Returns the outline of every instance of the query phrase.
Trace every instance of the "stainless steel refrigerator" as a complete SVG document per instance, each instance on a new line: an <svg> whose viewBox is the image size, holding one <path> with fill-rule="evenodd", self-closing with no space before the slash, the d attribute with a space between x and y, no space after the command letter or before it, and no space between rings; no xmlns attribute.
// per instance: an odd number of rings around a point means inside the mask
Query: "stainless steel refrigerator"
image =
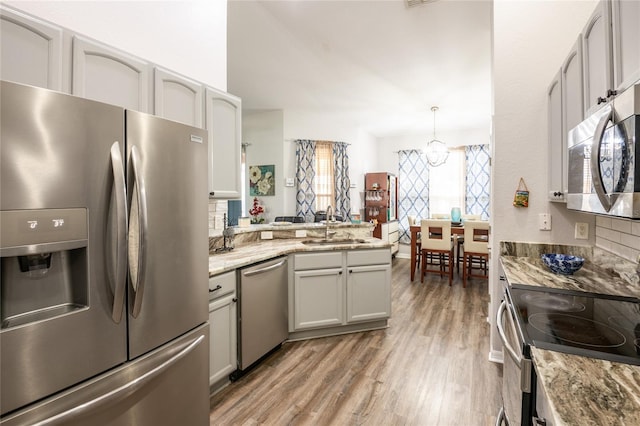
<svg viewBox="0 0 640 426"><path fill-rule="evenodd" d="M0 251L1 259L0 316L0 421L2 425L44 424L87 425L208 425L208 301L207 138L204 130L106 104L41 89L2 81L0 85Z"/></svg>

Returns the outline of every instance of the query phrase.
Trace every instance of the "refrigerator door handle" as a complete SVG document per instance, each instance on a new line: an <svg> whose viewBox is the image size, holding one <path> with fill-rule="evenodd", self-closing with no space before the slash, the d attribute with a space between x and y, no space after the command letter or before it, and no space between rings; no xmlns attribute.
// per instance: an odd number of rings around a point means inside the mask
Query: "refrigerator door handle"
<svg viewBox="0 0 640 426"><path fill-rule="evenodd" d="M148 222L145 183L139 169L140 165L140 159L136 146L132 146L130 157L132 166L135 195L131 204L131 215L137 216L135 221L137 226L133 226L134 220L130 220L129 233L129 266L133 269L132 274L132 285L134 292L133 306L131 315L135 318L137 318L141 310L144 291L146 263L146 253Z"/></svg>
<svg viewBox="0 0 640 426"><path fill-rule="evenodd" d="M118 140L112 144L110 153L114 184L116 211L116 259L115 270L113 276L115 280L112 318L115 323L120 323L122 315L125 298L126 280L126 258L127 232L127 203L123 161Z"/></svg>
<svg viewBox="0 0 640 426"><path fill-rule="evenodd" d="M139 377L117 388L94 399L51 417L37 423L33 426L40 426L60 424L64 424L79 416L108 403L118 401L129 396L144 386L149 382L166 371L176 363L194 350L205 339L205 335L200 335L176 354L172 357Z"/></svg>

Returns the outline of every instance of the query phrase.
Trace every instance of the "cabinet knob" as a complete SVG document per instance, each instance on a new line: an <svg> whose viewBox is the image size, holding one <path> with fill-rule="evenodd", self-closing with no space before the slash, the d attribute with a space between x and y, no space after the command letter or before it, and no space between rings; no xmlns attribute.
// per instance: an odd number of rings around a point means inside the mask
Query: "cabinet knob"
<svg viewBox="0 0 640 426"><path fill-rule="evenodd" d="M617 95L617 90L615 90L609 89L607 92L607 98L610 98Z"/></svg>
<svg viewBox="0 0 640 426"><path fill-rule="evenodd" d="M209 196L214 196L215 194L215 192L209 192Z"/></svg>
<svg viewBox="0 0 640 426"><path fill-rule="evenodd" d="M234 297L232 300L233 303L234 301L234 303L238 301L238 299Z"/></svg>
<svg viewBox="0 0 640 426"><path fill-rule="evenodd" d="M607 101L607 99L602 97L598 97L597 100L597 104L600 105L602 103L606 103Z"/></svg>

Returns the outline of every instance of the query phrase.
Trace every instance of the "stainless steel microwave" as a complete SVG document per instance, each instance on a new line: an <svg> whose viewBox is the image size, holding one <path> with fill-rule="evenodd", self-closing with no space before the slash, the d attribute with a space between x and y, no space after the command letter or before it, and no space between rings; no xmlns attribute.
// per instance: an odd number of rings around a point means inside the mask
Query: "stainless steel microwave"
<svg viewBox="0 0 640 426"><path fill-rule="evenodd" d="M640 165L637 161L640 157L640 145L636 138L640 133L640 81L633 85L570 131L568 137L568 184L567 207L574 210L628 218L640 218Z"/></svg>

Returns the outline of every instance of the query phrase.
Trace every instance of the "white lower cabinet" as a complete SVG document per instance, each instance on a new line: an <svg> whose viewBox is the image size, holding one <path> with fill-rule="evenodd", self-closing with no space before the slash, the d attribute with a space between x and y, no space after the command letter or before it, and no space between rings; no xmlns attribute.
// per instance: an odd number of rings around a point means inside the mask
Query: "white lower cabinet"
<svg viewBox="0 0 640 426"><path fill-rule="evenodd" d="M237 369L237 309L236 286L236 271L226 273L209 278L209 292L210 296L209 311L210 335L209 368L209 382L211 387L221 382L231 373Z"/></svg>
<svg viewBox="0 0 640 426"><path fill-rule="evenodd" d="M344 280L342 267L316 270L298 271L294 272L295 311L295 330L340 325L344 323Z"/></svg>
<svg viewBox="0 0 640 426"><path fill-rule="evenodd" d="M390 298L391 290L390 286L391 280L391 264L370 266L348 267L347 282L347 322L353 322L389 318L391 311L391 305Z"/></svg>
<svg viewBox="0 0 640 426"><path fill-rule="evenodd" d="M293 286L290 286L290 307L293 311L293 318L289 328L293 331L340 326L362 322L388 319L391 312L391 249L374 249L372 250L351 250L297 254L293 255Z"/></svg>

